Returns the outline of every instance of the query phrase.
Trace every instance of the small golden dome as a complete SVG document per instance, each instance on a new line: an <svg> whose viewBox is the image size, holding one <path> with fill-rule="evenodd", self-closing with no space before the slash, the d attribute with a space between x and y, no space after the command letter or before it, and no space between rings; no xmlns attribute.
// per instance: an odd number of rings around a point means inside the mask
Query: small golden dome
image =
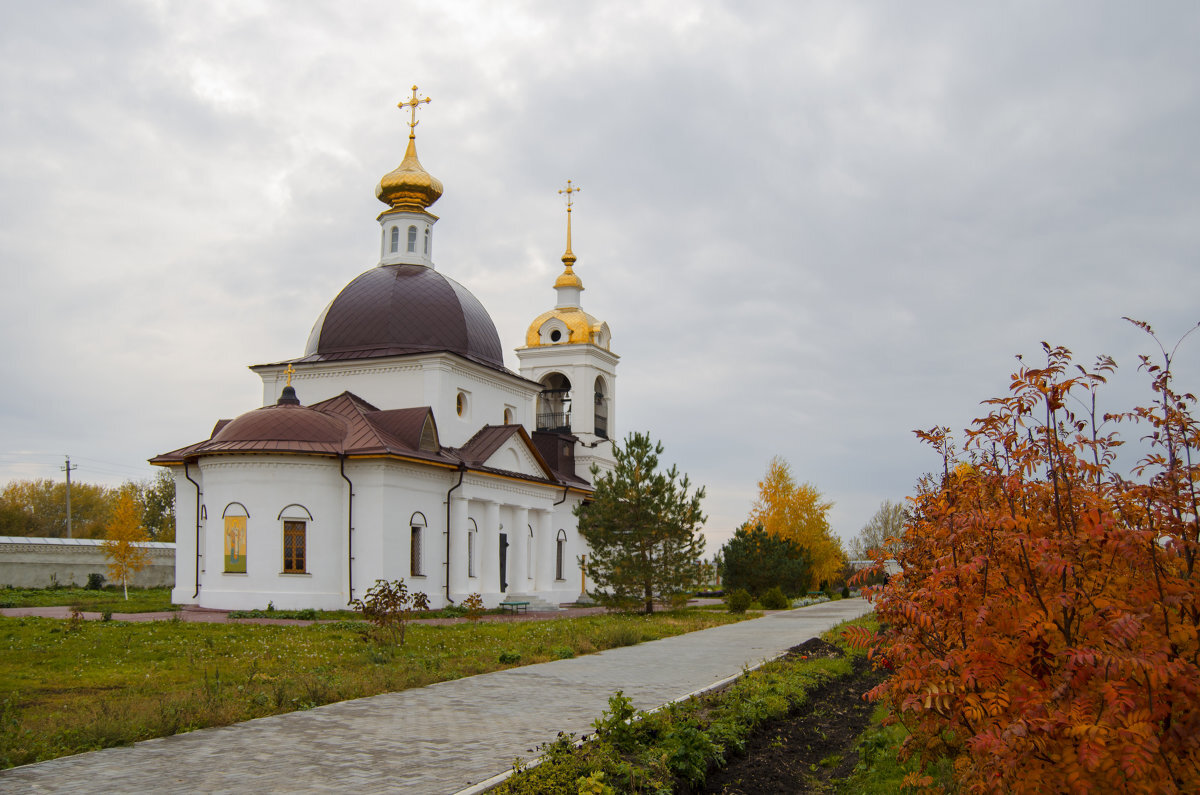
<svg viewBox="0 0 1200 795"><path fill-rule="evenodd" d="M608 348L603 334L607 325L576 307L560 307L546 312L536 318L527 330L526 347L540 347L547 344L568 344L589 343ZM541 336L543 327L550 319L558 319L567 327L567 335L565 339L561 339L548 343L544 343Z"/></svg>
<svg viewBox="0 0 1200 795"><path fill-rule="evenodd" d="M554 288L570 287L583 290L583 284L578 275L574 273L570 263L567 263L563 273L557 279L554 284ZM564 263L566 259L564 256Z"/></svg>
<svg viewBox="0 0 1200 795"><path fill-rule="evenodd" d="M394 209L421 210L426 209L438 200L444 191L442 183L423 169L416 155L415 137L410 135L408 146L401 164L382 178L376 189L377 198Z"/></svg>

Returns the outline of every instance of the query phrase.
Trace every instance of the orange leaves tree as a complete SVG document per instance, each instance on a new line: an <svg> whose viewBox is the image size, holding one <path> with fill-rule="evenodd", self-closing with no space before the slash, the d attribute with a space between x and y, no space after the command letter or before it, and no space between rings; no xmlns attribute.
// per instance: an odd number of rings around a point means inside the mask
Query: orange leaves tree
<svg viewBox="0 0 1200 795"><path fill-rule="evenodd" d="M823 583L831 583L840 576L845 563L845 557L840 541L833 533L826 516L833 503L825 500L819 490L809 483L797 484L786 460L776 455L770 462L765 477L758 483L759 495L752 507L747 523L750 527L761 526L770 535L793 542L806 550L811 564L811 580L808 586L811 591Z"/></svg>
<svg viewBox="0 0 1200 795"><path fill-rule="evenodd" d="M122 583L125 599L128 599L127 583L129 578L147 566L150 561L148 552L143 544L150 540L141 524L141 513L130 492L124 492L117 500L107 527L107 534L104 543L106 555L109 559L109 570L111 578Z"/></svg>
<svg viewBox="0 0 1200 795"><path fill-rule="evenodd" d="M969 792L1200 792L1200 524L1198 500L1200 429L1190 413L1196 398L1172 390L1170 353L1159 361L1141 360L1155 397L1150 405L1119 414L1098 414L1097 397L1116 364L1102 357L1091 370L1074 365L1067 349L1045 345L1045 366L1019 367L1008 396L989 401L990 414L974 422L960 453L944 427L918 433L942 458L942 471L919 483L898 557L902 572L885 585L867 589L884 628L876 637L860 630L855 635L895 675L872 691L911 732L902 754L951 755L961 784ZM1127 478L1116 472L1117 424L1132 424L1148 443L1147 452Z"/></svg>

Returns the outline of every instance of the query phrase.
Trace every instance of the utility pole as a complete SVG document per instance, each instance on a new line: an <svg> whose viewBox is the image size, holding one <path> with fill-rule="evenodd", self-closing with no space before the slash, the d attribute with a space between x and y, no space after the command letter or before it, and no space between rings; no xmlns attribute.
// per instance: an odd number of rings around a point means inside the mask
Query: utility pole
<svg viewBox="0 0 1200 795"><path fill-rule="evenodd" d="M78 469L78 465L71 466L69 456L67 454L64 467L59 468L66 472L66 495L67 539L72 538L71 499L71 483L70 474L72 470Z"/></svg>

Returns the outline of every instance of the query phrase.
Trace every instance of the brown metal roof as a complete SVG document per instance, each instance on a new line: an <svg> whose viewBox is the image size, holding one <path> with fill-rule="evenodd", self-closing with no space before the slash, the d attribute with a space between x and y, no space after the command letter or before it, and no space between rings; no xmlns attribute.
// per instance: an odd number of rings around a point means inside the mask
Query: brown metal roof
<svg viewBox="0 0 1200 795"><path fill-rule="evenodd" d="M179 464L209 455L259 453L364 456L398 456L446 465L464 465L471 470L542 483L590 488L588 483L571 472L557 472L548 465L521 425L485 426L460 449L440 448L435 451L421 450L421 435L427 421L432 422L432 410L428 407L380 410L348 391L339 395L308 407L283 405L268 406L248 412L233 420L218 423L211 438L150 459L150 463L162 465ZM521 437L543 471L544 476L530 475L485 466L484 462L506 441L515 435Z"/></svg>
<svg viewBox="0 0 1200 795"><path fill-rule="evenodd" d="M455 353L482 364L504 370L502 350L494 324L484 307L466 288L431 268L412 264L381 265L362 274L348 284L327 307L313 328L302 361L317 361L443 351Z"/></svg>
<svg viewBox="0 0 1200 795"><path fill-rule="evenodd" d="M310 443L340 446L346 435L347 428L344 420L316 410L298 405L271 405L249 412L224 425L212 438L213 444L232 444L250 442L269 442L302 441Z"/></svg>

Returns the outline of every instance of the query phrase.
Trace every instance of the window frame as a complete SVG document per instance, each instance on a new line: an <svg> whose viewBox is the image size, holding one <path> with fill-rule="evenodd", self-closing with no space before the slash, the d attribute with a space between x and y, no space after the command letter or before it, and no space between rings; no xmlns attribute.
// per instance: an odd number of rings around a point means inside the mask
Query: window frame
<svg viewBox="0 0 1200 795"><path fill-rule="evenodd" d="M410 539L409 553L410 557L410 577L426 577L423 557L424 553L424 535L428 525L427 518L419 511L415 511L409 519Z"/></svg>
<svg viewBox="0 0 1200 795"><path fill-rule="evenodd" d="M300 519L283 519L283 574L309 574L307 567L307 521ZM293 545L297 536L299 540L298 556Z"/></svg>
<svg viewBox="0 0 1200 795"><path fill-rule="evenodd" d="M468 517L467 540L467 574L468 578L477 578L478 574L476 562L478 543L478 526L476 522L473 518Z"/></svg>
<svg viewBox="0 0 1200 795"><path fill-rule="evenodd" d="M565 581L565 552L567 537L564 529L559 529L556 539L556 550L555 581Z"/></svg>

